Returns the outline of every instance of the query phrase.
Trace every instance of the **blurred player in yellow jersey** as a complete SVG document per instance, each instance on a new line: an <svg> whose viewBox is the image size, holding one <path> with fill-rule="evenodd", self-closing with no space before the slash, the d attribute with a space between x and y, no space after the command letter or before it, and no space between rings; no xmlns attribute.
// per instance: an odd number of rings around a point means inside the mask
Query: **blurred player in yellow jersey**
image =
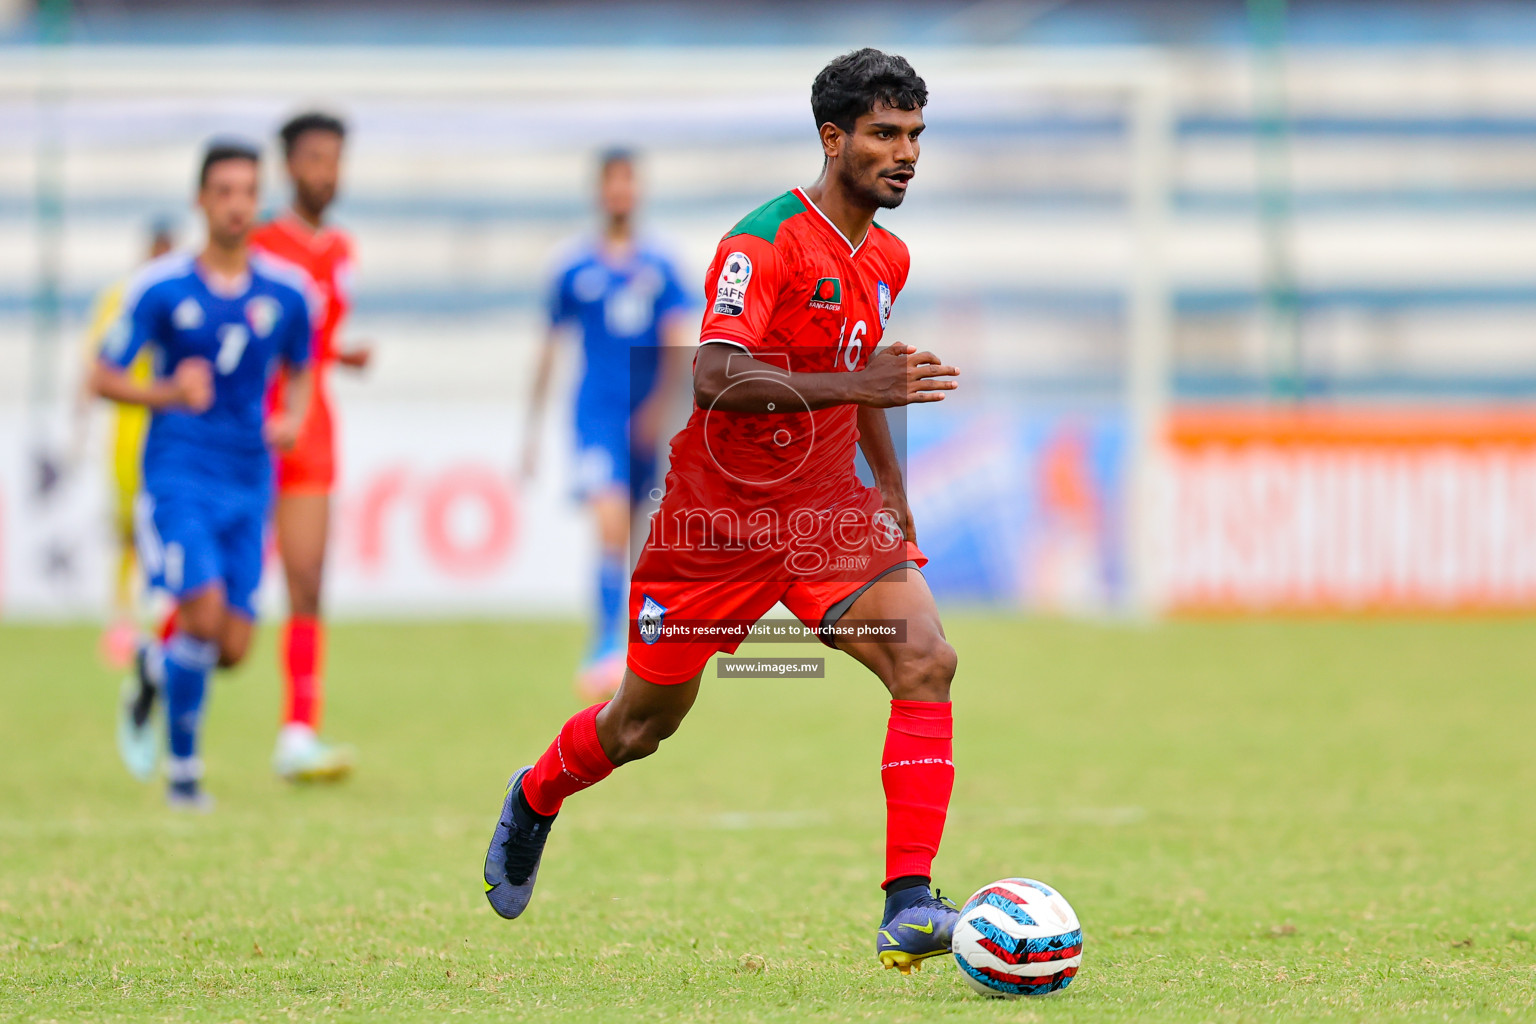
<svg viewBox="0 0 1536 1024"><path fill-rule="evenodd" d="M141 405L111 404L112 430L108 452L111 462L113 494L113 537L117 548L112 596L112 619L101 637L101 655L113 669L125 669L132 658L138 633L136 566L133 508L136 494L140 491L142 452L149 421L149 410ZM108 332L119 319L128 279L123 277L98 294L92 309L86 343L88 365L94 365ZM169 221L153 222L146 259L152 260L173 250L175 240ZM147 381L152 374L151 357L146 349L129 369L135 380Z"/></svg>

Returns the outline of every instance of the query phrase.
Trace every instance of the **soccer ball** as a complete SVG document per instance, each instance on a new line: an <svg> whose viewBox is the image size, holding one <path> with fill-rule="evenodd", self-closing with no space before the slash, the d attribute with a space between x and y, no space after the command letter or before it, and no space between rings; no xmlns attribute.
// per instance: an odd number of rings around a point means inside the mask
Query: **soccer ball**
<svg viewBox="0 0 1536 1024"><path fill-rule="evenodd" d="M963 977L974 989L990 997L1009 998L1027 995L1046 995L1067 988L1082 962L1082 935L1076 913L1066 900L1051 888L1033 879L1008 878L984 886L966 902L954 930L952 948Z"/></svg>

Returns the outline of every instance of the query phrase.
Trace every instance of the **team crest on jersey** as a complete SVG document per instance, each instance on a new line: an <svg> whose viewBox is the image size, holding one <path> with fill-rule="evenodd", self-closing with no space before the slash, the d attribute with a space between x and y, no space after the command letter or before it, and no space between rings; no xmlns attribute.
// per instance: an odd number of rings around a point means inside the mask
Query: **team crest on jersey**
<svg viewBox="0 0 1536 1024"><path fill-rule="evenodd" d="M738 251L729 254L723 262L717 285L717 293L713 309L716 314L735 316L739 316L743 313L745 296L752 272L752 262L746 254Z"/></svg>
<svg viewBox="0 0 1536 1024"><path fill-rule="evenodd" d="M882 332L887 326L892 306L892 298L890 290L884 280L878 282L878 313Z"/></svg>
<svg viewBox="0 0 1536 1024"><path fill-rule="evenodd" d="M820 278L814 287L812 297L808 304L810 308L833 310L840 309L841 299L841 289L840 280L835 277Z"/></svg>
<svg viewBox="0 0 1536 1024"><path fill-rule="evenodd" d="M172 315L173 326L180 330L194 330L202 326L204 319L203 310L194 298L189 296L181 301L174 309Z"/></svg>
<svg viewBox="0 0 1536 1024"><path fill-rule="evenodd" d="M642 640L648 645L654 644L660 639L662 632L662 622L667 609L648 595L645 595L638 619L638 630Z"/></svg>
<svg viewBox="0 0 1536 1024"><path fill-rule="evenodd" d="M278 302L270 296L255 296L245 304L245 314L247 321L257 337L265 338L270 334L276 324L281 312Z"/></svg>

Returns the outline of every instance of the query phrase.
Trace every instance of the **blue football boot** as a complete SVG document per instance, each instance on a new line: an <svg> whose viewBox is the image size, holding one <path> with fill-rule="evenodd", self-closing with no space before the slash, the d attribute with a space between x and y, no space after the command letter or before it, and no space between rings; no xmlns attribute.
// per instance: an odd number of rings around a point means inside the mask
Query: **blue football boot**
<svg viewBox="0 0 1536 1024"><path fill-rule="evenodd" d="M166 796L167 805L173 810L196 813L211 813L215 805L214 798L203 790L199 781L195 779L171 780L167 785Z"/></svg>
<svg viewBox="0 0 1536 1024"><path fill-rule="evenodd" d="M884 919L877 933L876 950L879 959L886 969L895 968L906 976L920 968L921 961L929 957L950 953L953 929L961 914L954 903L925 886L916 886L889 895L886 900Z"/></svg>
<svg viewBox="0 0 1536 1024"><path fill-rule="evenodd" d="M531 899L543 850L555 816L543 816L532 813L521 798L521 781L533 766L527 766L519 770L509 782L497 826L493 833L484 866L483 877L486 897L495 911L505 919L515 919L523 913Z"/></svg>

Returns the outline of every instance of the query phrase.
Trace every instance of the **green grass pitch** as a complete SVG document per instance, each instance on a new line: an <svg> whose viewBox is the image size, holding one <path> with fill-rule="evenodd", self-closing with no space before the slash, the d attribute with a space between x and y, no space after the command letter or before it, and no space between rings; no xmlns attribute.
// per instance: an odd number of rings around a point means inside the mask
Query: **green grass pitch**
<svg viewBox="0 0 1536 1024"><path fill-rule="evenodd" d="M887 704L877 682L834 654L825 681L708 680L693 716L659 754L571 801L554 831L533 908L515 924L498 920L482 899L479 868L507 774L536 755L575 705L567 683L582 633L567 624L345 625L332 632L330 732L360 747L360 772L340 788L288 789L268 773L278 696L269 630L248 668L216 684L205 751L218 810L209 818L175 817L117 765L111 730L116 681L96 666L91 629L0 627L0 1018L35 1020L677 1020L1337 1021L1536 1020L1536 628L1521 621L1185 623L1142 629L951 615L950 632L961 657L956 710L958 783L936 882L957 897L1001 875L1032 875L1060 888L1080 912L1086 939L1084 968L1066 993L1039 1001L989 1002L968 992L946 959L905 980L873 959L884 814L877 768Z"/></svg>

